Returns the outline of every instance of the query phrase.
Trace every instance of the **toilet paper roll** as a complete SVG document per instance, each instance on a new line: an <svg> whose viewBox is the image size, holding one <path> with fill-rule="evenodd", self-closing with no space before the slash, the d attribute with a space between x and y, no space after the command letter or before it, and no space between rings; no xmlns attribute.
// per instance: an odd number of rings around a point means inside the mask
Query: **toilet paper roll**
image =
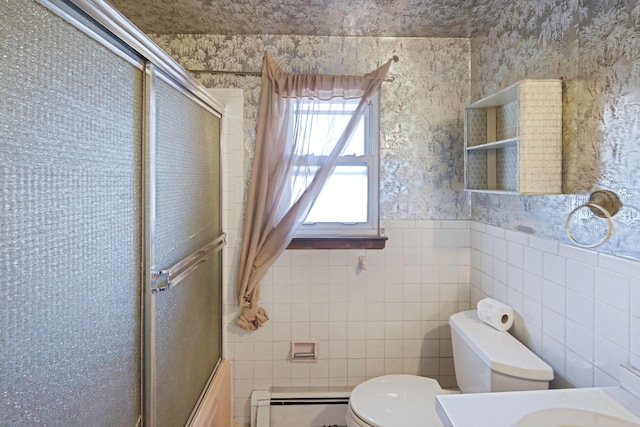
<svg viewBox="0 0 640 427"><path fill-rule="evenodd" d="M477 315L479 319L498 330L502 331L506 331L513 325L514 317L513 309L509 306L490 298L486 298L479 301L477 305Z"/></svg>

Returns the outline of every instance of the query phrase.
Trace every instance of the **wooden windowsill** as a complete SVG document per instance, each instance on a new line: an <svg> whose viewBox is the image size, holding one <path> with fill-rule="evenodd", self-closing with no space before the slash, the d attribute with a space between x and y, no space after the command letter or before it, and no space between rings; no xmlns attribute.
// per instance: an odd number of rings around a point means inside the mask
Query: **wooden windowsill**
<svg viewBox="0 0 640 427"><path fill-rule="evenodd" d="M384 249L388 238L384 236L382 237L314 237L294 238L288 246L287 249Z"/></svg>

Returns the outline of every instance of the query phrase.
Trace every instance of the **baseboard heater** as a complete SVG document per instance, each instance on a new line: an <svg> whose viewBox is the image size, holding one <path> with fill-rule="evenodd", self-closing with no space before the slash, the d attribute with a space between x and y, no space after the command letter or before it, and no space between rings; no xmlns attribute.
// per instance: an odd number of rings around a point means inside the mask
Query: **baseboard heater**
<svg viewBox="0 0 640 427"><path fill-rule="evenodd" d="M251 398L251 427L344 427L348 402L351 391L351 387L334 387L330 388L310 387L275 387L268 391L253 391Z"/></svg>

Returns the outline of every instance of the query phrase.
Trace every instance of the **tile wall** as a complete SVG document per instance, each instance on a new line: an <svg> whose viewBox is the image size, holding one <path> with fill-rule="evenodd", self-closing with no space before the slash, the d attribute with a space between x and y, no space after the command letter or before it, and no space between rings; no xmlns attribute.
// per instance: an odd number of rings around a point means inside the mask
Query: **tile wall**
<svg viewBox="0 0 640 427"><path fill-rule="evenodd" d="M517 313L513 333L552 366L556 374L552 387L582 387L616 385L618 381L619 365L624 362L640 368L640 261L608 255L476 222L471 222L470 236L471 254L471 303L475 304L481 297L490 296L513 307Z"/></svg>
<svg viewBox="0 0 640 427"><path fill-rule="evenodd" d="M467 221L388 221L385 225L389 245L383 250L343 250L286 251L275 264L264 281L261 304L270 315L270 321L255 333L246 333L235 326L235 318L238 314L233 282L229 282L225 293L228 355L234 360L234 379L235 417L238 422L248 422L250 393L255 389L267 389L272 386L354 386L367 379L385 374L400 373L423 375L438 379L442 386L455 386L450 334L447 322L451 314L468 308L469 290L469 234ZM319 361L315 363L293 363L289 362L290 340L307 338L319 341ZM360 270L357 266L359 256L366 256L367 270Z"/></svg>

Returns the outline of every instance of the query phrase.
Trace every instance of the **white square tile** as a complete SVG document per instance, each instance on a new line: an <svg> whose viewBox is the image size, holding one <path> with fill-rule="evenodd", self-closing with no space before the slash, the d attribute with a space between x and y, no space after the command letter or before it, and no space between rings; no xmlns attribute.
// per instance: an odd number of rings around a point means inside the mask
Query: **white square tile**
<svg viewBox="0 0 640 427"><path fill-rule="evenodd" d="M533 273L537 275L542 276L542 253L540 250L529 247L524 247L524 269L525 271Z"/></svg>
<svg viewBox="0 0 640 427"><path fill-rule="evenodd" d="M557 376L558 374L563 375L566 369L565 365L566 359L565 350L565 346L555 340L550 336L545 333L543 333L542 349L543 347L542 357L554 370Z"/></svg>
<svg viewBox="0 0 640 427"><path fill-rule="evenodd" d="M274 361L272 367L273 365L273 379L290 379L292 374L291 373L291 365L293 364L288 361Z"/></svg>
<svg viewBox="0 0 640 427"><path fill-rule="evenodd" d="M611 387L619 385L619 381L617 378L610 375L606 372L598 368L594 368L594 387Z"/></svg>
<svg viewBox="0 0 640 427"><path fill-rule="evenodd" d="M507 240L499 238L493 238L493 256L498 259L507 262Z"/></svg>
<svg viewBox="0 0 640 427"><path fill-rule="evenodd" d="M421 241L421 247L438 247L439 243L440 229L432 228L430 229L423 229L419 230Z"/></svg>
<svg viewBox="0 0 640 427"><path fill-rule="evenodd" d="M543 330L544 334L549 336L559 343L564 345L565 343L566 318L564 316L544 307L543 308Z"/></svg>
<svg viewBox="0 0 640 427"><path fill-rule="evenodd" d="M481 271L486 274L491 275L493 275L494 258L490 255L485 253L483 253L481 259Z"/></svg>
<svg viewBox="0 0 640 427"><path fill-rule="evenodd" d="M347 344L348 352L348 359L366 359L366 340L349 340Z"/></svg>
<svg viewBox="0 0 640 427"><path fill-rule="evenodd" d="M598 267L607 270L620 274L636 278L640 276L640 261L599 253Z"/></svg>
<svg viewBox="0 0 640 427"><path fill-rule="evenodd" d="M491 225L487 225L486 228L486 233L492 236L504 239L505 238L506 230L500 227L495 226Z"/></svg>
<svg viewBox="0 0 640 427"><path fill-rule="evenodd" d="M348 340L362 340L366 339L366 321L358 322L352 321L348 323Z"/></svg>
<svg viewBox="0 0 640 427"><path fill-rule="evenodd" d="M403 358L403 364L402 373L408 375L419 375L421 370L421 358L417 357L413 358Z"/></svg>
<svg viewBox="0 0 640 427"><path fill-rule="evenodd" d="M475 230L471 230L470 233L470 247L474 249L480 251L482 250L482 238L483 234L479 231Z"/></svg>
<svg viewBox="0 0 640 427"><path fill-rule="evenodd" d="M439 267L439 278L441 283L456 283L459 281L458 276L458 266L450 266L444 265Z"/></svg>
<svg viewBox="0 0 640 427"><path fill-rule="evenodd" d="M398 339L399 340L386 340L384 346L385 344L385 359L401 358L403 351L403 341Z"/></svg>
<svg viewBox="0 0 640 427"><path fill-rule="evenodd" d="M492 290L493 288L492 298L493 298L505 304L507 304L507 286L503 283L502 283L495 280L493 281Z"/></svg>
<svg viewBox="0 0 640 427"><path fill-rule="evenodd" d="M366 321L366 340L384 340L385 336L385 322L381 321Z"/></svg>
<svg viewBox="0 0 640 427"><path fill-rule="evenodd" d="M403 247L403 259L402 261L404 266L420 266L422 262L422 252L421 247L417 246L411 246L407 247Z"/></svg>
<svg viewBox="0 0 640 427"><path fill-rule="evenodd" d="M458 247L458 231L455 229L441 229L439 235L439 242L440 246L447 247Z"/></svg>
<svg viewBox="0 0 640 427"><path fill-rule="evenodd" d="M530 298L524 296L524 311L523 316L526 323L532 325L538 329L542 329L542 305Z"/></svg>
<svg viewBox="0 0 640 427"><path fill-rule="evenodd" d="M347 359L330 359L329 362L329 378L347 378Z"/></svg>
<svg viewBox="0 0 640 427"><path fill-rule="evenodd" d="M417 232L414 228L409 228L411 229L406 229L402 230L403 243L403 247L417 247L421 246L421 234Z"/></svg>
<svg viewBox="0 0 640 427"><path fill-rule="evenodd" d="M493 278L489 275L485 273L482 273L481 276L480 288L482 292L489 296L493 295L493 282L494 282Z"/></svg>
<svg viewBox="0 0 640 427"><path fill-rule="evenodd" d="M596 301L595 306L595 333L604 337L623 348L629 349L629 329L630 321L629 314L602 303Z"/></svg>
<svg viewBox="0 0 640 427"><path fill-rule="evenodd" d="M502 283L507 283L507 266L506 262L494 258L493 271L493 275L494 279Z"/></svg>
<svg viewBox="0 0 640 427"><path fill-rule="evenodd" d="M382 321L386 320L384 310L384 302L368 302L366 306L366 318L368 322L375 321Z"/></svg>
<svg viewBox="0 0 640 427"><path fill-rule="evenodd" d="M576 353L572 351L568 350L566 354L566 373L569 380L575 387L593 387L594 379L593 368L593 364L586 360Z"/></svg>
<svg viewBox="0 0 640 427"><path fill-rule="evenodd" d="M292 322L308 322L310 319L310 304L299 303L301 304L296 303L291 305L291 318Z"/></svg>
<svg viewBox="0 0 640 427"><path fill-rule="evenodd" d="M329 339L329 331L328 322L311 322L309 326L309 335L312 340L326 341Z"/></svg>
<svg viewBox="0 0 640 427"><path fill-rule="evenodd" d="M629 309L629 302L630 290L628 277L598 268L596 269L595 294L595 300L611 306L628 313Z"/></svg>
<svg viewBox="0 0 640 427"><path fill-rule="evenodd" d="M418 302L414 302L410 303L406 301L403 305L403 315L402 320L407 321L419 321L421 317L421 311L422 305Z"/></svg>
<svg viewBox="0 0 640 427"><path fill-rule="evenodd" d="M470 223L469 225L472 230L477 230L481 232L485 232L486 230L487 225L483 223L475 221L470 221Z"/></svg>
<svg viewBox="0 0 640 427"><path fill-rule="evenodd" d="M377 359L366 359L366 377L371 378L384 375L384 359L381 358Z"/></svg>
<svg viewBox="0 0 640 427"><path fill-rule="evenodd" d="M571 320L567 320L566 325L566 342L567 348L580 355L585 360L592 364L593 362L594 332Z"/></svg>
<svg viewBox="0 0 640 427"><path fill-rule="evenodd" d="M367 284L366 291L366 302L385 302L385 285L381 284Z"/></svg>
<svg viewBox="0 0 640 427"><path fill-rule="evenodd" d="M403 322L403 331L402 338L406 340L418 340L422 338L422 322L418 320L416 321L407 321Z"/></svg>
<svg viewBox="0 0 640 427"><path fill-rule="evenodd" d="M491 235L487 234L483 234L481 237L481 251L485 254L489 255L493 255L493 238Z"/></svg>
<svg viewBox="0 0 640 427"><path fill-rule="evenodd" d="M566 296L566 314L567 318L572 320L581 325L589 330L594 330L594 325L595 307L594 300L579 293L569 290L568 289Z"/></svg>
<svg viewBox="0 0 640 427"><path fill-rule="evenodd" d="M436 339L426 339L422 341L421 357L433 358L434 357L440 357L440 341L442 340Z"/></svg>
<svg viewBox="0 0 640 427"><path fill-rule="evenodd" d="M348 321L348 305L346 302L342 303L336 303L328 304L329 310L329 318L332 322L339 321Z"/></svg>
<svg viewBox="0 0 640 427"><path fill-rule="evenodd" d="M505 238L509 241L517 243L523 245L528 245L528 235L523 233L510 230L506 230L505 234Z"/></svg>
<svg viewBox="0 0 640 427"><path fill-rule="evenodd" d="M317 362L310 364L309 369L310 378L321 378L328 379L329 375L329 362L326 360L321 360Z"/></svg>
<svg viewBox="0 0 640 427"><path fill-rule="evenodd" d="M524 245L515 242L509 241L507 243L507 262L512 265L521 269L524 267Z"/></svg>
<svg viewBox="0 0 640 427"><path fill-rule="evenodd" d="M384 359L385 355L385 345L384 340L366 340L366 359Z"/></svg>
<svg viewBox="0 0 640 427"><path fill-rule="evenodd" d="M399 358L386 358L385 361L385 374L398 374L402 373L403 365L403 360L400 356Z"/></svg>
<svg viewBox="0 0 640 427"><path fill-rule="evenodd" d="M402 356L405 358L419 358L421 354L422 344L422 340L404 340L402 346L403 350L402 351Z"/></svg>
<svg viewBox="0 0 640 427"><path fill-rule="evenodd" d="M543 280L543 303L545 307L550 309L563 316L565 315L566 311L565 307L566 301L566 288L553 282L548 280Z"/></svg>
<svg viewBox="0 0 640 427"><path fill-rule="evenodd" d="M559 254L564 257L570 260L576 261L581 263L594 266L597 265L598 259L598 253L593 251L594 250L580 248L564 244L559 244Z"/></svg>
<svg viewBox="0 0 640 427"><path fill-rule="evenodd" d="M533 248L535 248L547 253L552 254L558 254L559 248L559 244L556 242L551 240L539 238L534 236L529 236L528 245Z"/></svg>
<svg viewBox="0 0 640 427"><path fill-rule="evenodd" d="M511 288L521 293L524 293L524 271L519 267L515 266L511 264L507 264L507 285Z"/></svg>
<svg viewBox="0 0 640 427"><path fill-rule="evenodd" d="M517 291L512 288L507 288L507 304L513 308L515 313L521 316L524 311L524 298L523 294Z"/></svg>
<svg viewBox="0 0 640 427"><path fill-rule="evenodd" d="M623 348L603 337L599 335L595 335L595 351L594 355L595 361L595 366L613 378L618 379L619 373L619 364L627 364L629 361L629 350ZM596 386L600 386L600 385L596 376Z"/></svg>
<svg viewBox="0 0 640 427"><path fill-rule="evenodd" d="M348 340L347 326L347 322L338 322L330 321L329 324L329 338L331 341L338 340Z"/></svg>
<svg viewBox="0 0 640 427"><path fill-rule="evenodd" d="M543 291L543 281L541 276L525 271L524 274L524 295L538 302L542 303Z"/></svg>
<svg viewBox="0 0 640 427"><path fill-rule="evenodd" d="M595 281L595 267L572 260L567 260L567 288L571 289L575 291L590 297L594 297Z"/></svg>
<svg viewBox="0 0 640 427"><path fill-rule="evenodd" d="M347 340L332 340L328 342L328 354L329 360L342 359L346 359L348 354Z"/></svg>
<svg viewBox="0 0 640 427"><path fill-rule="evenodd" d="M310 321L314 322L325 322L329 320L329 304L325 303L321 304L313 303L309 305L310 317Z"/></svg>
<svg viewBox="0 0 640 427"><path fill-rule="evenodd" d="M392 340L401 339L403 334L402 329L403 325L401 321L389 321L384 323L385 332L384 336L386 340Z"/></svg>
<svg viewBox="0 0 640 427"><path fill-rule="evenodd" d="M356 303L347 303L347 317L348 321L358 321L358 322L366 320L366 303L362 302Z"/></svg>
<svg viewBox="0 0 640 427"><path fill-rule="evenodd" d="M291 329L291 335L292 339L298 340L303 339L307 339L310 335L310 322L294 322L290 325Z"/></svg>
<svg viewBox="0 0 640 427"><path fill-rule="evenodd" d="M547 253L543 253L543 277L556 283L564 286L566 283L566 258L558 256Z"/></svg>
<svg viewBox="0 0 640 427"><path fill-rule="evenodd" d="M399 321L403 320L403 303L399 302L400 303L385 303L384 314L385 312L385 321Z"/></svg>

